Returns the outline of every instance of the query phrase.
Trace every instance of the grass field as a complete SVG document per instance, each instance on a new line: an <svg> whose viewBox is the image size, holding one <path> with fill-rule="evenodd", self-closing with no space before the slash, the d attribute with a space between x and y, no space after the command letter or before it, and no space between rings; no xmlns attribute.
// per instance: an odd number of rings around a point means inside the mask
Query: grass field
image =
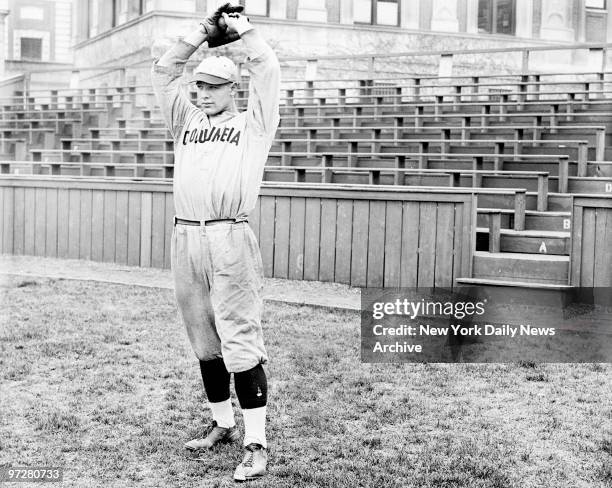
<svg viewBox="0 0 612 488"><path fill-rule="evenodd" d="M498 364L494 365L366 365L359 362L359 314L287 305L267 305L263 323L269 352L270 407L269 412L270 473L266 479L248 484L253 487L555 487L612 487L612 415L611 366L599 364L569 365ZM201 433L208 419L199 370L177 315L171 291L75 281L11 278L2 286L3 308L0 335L1 395L0 466L64 466L64 486L93 487L192 487L235 486L230 477L242 454L240 446L224 446L211 452L209 461L186 460L181 444Z"/></svg>

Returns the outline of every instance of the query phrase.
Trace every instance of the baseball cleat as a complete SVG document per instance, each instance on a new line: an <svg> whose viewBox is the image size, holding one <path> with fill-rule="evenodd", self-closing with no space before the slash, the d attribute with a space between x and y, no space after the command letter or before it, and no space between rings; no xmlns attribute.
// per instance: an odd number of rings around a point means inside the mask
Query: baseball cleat
<svg viewBox="0 0 612 488"><path fill-rule="evenodd" d="M259 444L253 443L246 446L243 460L237 467L234 473L234 481L246 481L259 478L265 475L267 463L267 450Z"/></svg>
<svg viewBox="0 0 612 488"><path fill-rule="evenodd" d="M237 441L240 435L240 434L236 426L226 428L218 426L216 421L213 421L211 425L209 426L207 434L204 438L198 438L190 441L184 444L185 448L191 453L193 458L197 457L198 451L208 450L221 443L227 443Z"/></svg>

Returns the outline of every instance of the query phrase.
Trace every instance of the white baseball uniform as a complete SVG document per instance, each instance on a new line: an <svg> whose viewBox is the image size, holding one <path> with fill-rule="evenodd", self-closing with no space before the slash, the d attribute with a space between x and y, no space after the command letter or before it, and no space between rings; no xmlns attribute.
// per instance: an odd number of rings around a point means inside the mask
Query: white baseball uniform
<svg viewBox="0 0 612 488"><path fill-rule="evenodd" d="M219 219L236 219L238 223L222 223L201 226L175 225L172 240L172 265L177 301L191 344L198 359L205 361L223 356L228 372L243 372L267 361L261 327L263 270L259 248L252 230L246 222L257 201L265 164L279 121L280 67L274 52L254 30L254 34L242 37L248 56L246 65L250 73L249 96L247 110L222 123L211 124L207 115L189 101L181 86L181 77L185 63L197 48L181 40L173 49L171 59L162 66L156 62L152 73L153 84L162 113L174 139L175 164L173 189L176 214L178 218L201 222Z"/></svg>

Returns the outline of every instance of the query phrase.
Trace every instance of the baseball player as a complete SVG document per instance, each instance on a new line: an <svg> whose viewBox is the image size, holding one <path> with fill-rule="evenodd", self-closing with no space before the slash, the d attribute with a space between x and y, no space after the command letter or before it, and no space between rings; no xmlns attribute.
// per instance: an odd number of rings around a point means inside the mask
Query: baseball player
<svg viewBox="0 0 612 488"><path fill-rule="evenodd" d="M246 220L256 203L263 175L264 166L279 120L280 67L276 56L247 18L239 13L243 7L225 4L200 24L200 28L185 37L155 62L152 75L153 84L162 113L174 139L175 165L173 190L176 214L172 240L172 265L177 303L193 349L200 362L201 373L213 420L206 437L188 442L184 446L198 455L220 443L235 441L238 437L230 396L230 373L234 374L235 391L243 413L245 456L234 472L234 479L240 481L257 478L266 474L267 446L265 431L267 396L267 379L262 365L267 362L261 326L263 270L258 243ZM207 57L196 67L191 81L196 83L199 108L191 104L181 88L181 76L187 59L206 41L210 48L226 44L241 38L248 55L246 65L251 75L247 110L239 113L234 102L238 79L237 66L227 57Z"/></svg>

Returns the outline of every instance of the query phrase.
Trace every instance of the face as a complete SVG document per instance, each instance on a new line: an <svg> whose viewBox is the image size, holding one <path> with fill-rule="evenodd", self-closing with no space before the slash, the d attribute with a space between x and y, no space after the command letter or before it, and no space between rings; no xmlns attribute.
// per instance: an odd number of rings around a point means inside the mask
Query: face
<svg viewBox="0 0 612 488"><path fill-rule="evenodd" d="M197 94L197 103L206 115L215 115L233 108L233 96L235 89L235 85L231 82L219 85L210 84L205 82L198 81L196 84Z"/></svg>

